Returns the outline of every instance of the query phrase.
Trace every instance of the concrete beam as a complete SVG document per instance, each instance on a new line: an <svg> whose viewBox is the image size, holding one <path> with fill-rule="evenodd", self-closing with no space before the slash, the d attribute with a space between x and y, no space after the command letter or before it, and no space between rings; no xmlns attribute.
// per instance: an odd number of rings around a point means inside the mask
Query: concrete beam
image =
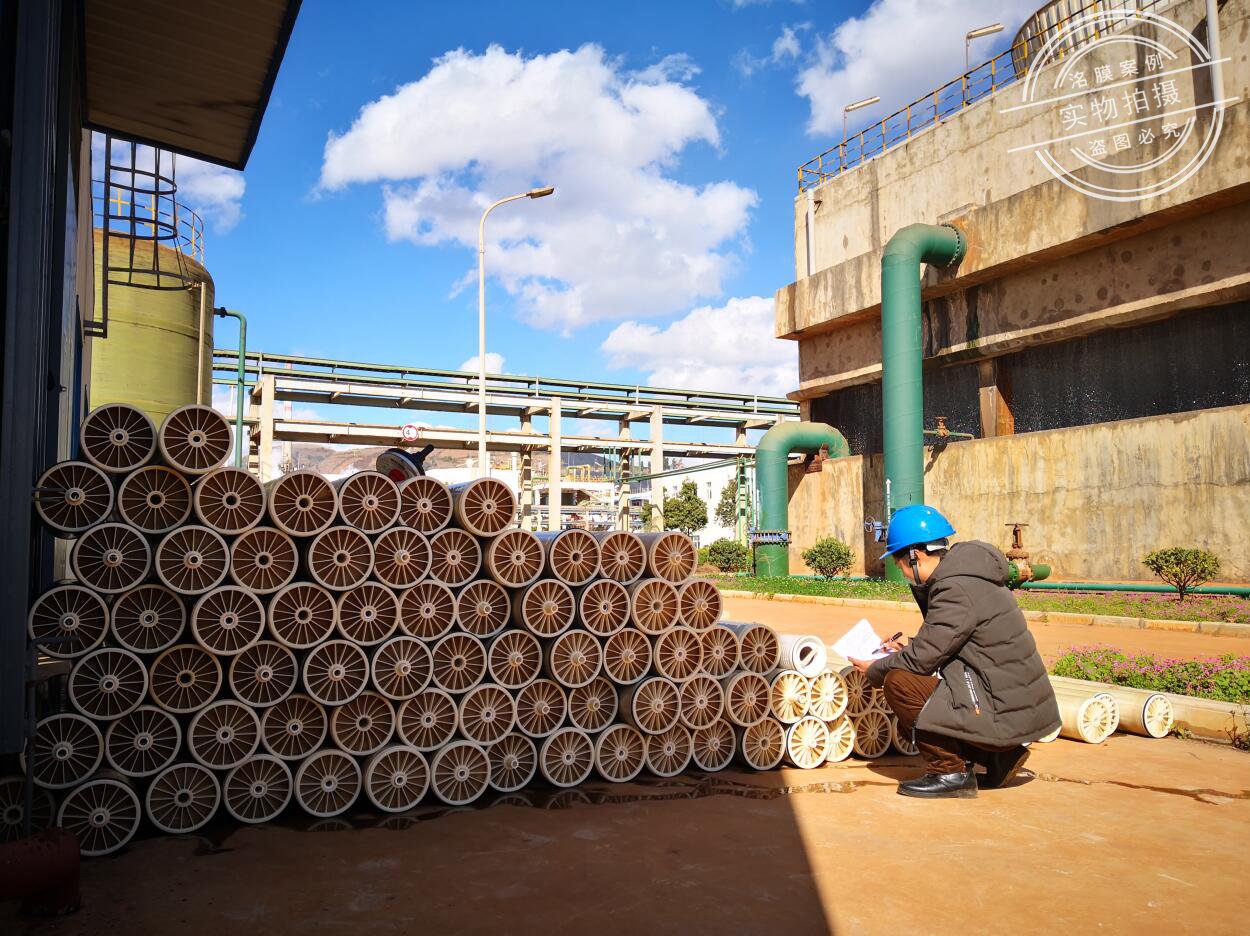
<svg viewBox="0 0 1250 936"><path fill-rule="evenodd" d="M653 411L650 424L651 460L650 474L655 474L664 470L663 411L657 406ZM650 482L650 489L652 510L650 527L654 531L663 530L663 486L660 479L652 478Z"/></svg>
<svg viewBox="0 0 1250 936"><path fill-rule="evenodd" d="M561 457L562 453L561 420L561 402L557 399L553 399L550 408L550 452L548 468L548 530L558 532L562 525Z"/></svg>

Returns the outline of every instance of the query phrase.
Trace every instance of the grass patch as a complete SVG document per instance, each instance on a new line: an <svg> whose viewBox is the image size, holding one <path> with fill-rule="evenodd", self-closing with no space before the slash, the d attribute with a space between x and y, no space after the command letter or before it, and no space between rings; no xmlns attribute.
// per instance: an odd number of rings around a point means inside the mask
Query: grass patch
<svg viewBox="0 0 1250 936"><path fill-rule="evenodd" d="M789 594L828 597L892 600L898 601L911 600L911 589L905 584L876 580L858 581L811 579L792 577L716 576L715 580L722 589L754 592L761 594Z"/></svg>
<svg viewBox="0 0 1250 936"><path fill-rule="evenodd" d="M1052 673L1057 676L1089 680L1153 691L1172 693L1241 704L1250 704L1250 656L1239 657L1232 654L1193 660L1162 658L1149 654L1130 655L1114 647L1106 646L1070 647L1058 657L1052 667Z"/></svg>

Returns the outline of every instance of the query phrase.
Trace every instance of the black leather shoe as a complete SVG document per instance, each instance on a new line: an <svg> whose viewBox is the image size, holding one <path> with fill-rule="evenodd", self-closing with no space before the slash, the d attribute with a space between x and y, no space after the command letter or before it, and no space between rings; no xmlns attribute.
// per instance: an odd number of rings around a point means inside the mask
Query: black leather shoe
<svg viewBox="0 0 1250 936"><path fill-rule="evenodd" d="M995 789L1001 787L1011 780L1023 766L1029 757L1028 747L1020 746L1007 751L997 752L986 752L984 759L986 772L980 779L980 787L984 789Z"/></svg>
<svg viewBox="0 0 1250 936"><path fill-rule="evenodd" d="M967 765L965 771L938 775L928 774L900 783L897 790L900 795L924 798L975 798L977 794L977 782L971 765Z"/></svg>

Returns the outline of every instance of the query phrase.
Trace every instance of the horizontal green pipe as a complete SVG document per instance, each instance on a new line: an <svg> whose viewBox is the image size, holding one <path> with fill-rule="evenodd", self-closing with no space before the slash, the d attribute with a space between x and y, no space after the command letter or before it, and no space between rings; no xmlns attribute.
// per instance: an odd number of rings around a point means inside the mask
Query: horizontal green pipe
<svg viewBox="0 0 1250 936"><path fill-rule="evenodd" d="M1176 589L1170 585L1087 582L1061 582L1043 581L1041 582L1026 582L1019 586L1021 590L1092 591L1165 593L1176 594ZM1188 594L1227 595L1245 597L1250 597L1250 586L1202 586L1186 590Z"/></svg>
<svg viewBox="0 0 1250 936"><path fill-rule="evenodd" d="M823 580L841 582L882 581L881 579L873 579L867 576L836 576L826 580L825 577L816 575L804 575L790 574L784 577L792 579L807 580ZM737 573L732 573L732 577L739 577L752 578L761 577L749 572L739 572Z"/></svg>

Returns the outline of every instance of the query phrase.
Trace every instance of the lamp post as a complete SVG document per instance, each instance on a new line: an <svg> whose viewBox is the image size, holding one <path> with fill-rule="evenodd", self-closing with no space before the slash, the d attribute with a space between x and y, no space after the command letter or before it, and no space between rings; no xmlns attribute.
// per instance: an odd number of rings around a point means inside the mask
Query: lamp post
<svg viewBox="0 0 1250 936"><path fill-rule="evenodd" d="M504 204L524 198L534 199L548 196L554 193L554 187L545 187L514 195L498 200L489 206L483 213L480 220L478 249L479 261L479 311L478 398L479 421L478 442L478 477L485 477L489 475L489 463L487 458L486 437L486 369L485 358L486 352L485 329L485 279L484 268L485 246L484 230L488 215L496 208Z"/></svg>
<svg viewBox="0 0 1250 936"><path fill-rule="evenodd" d="M843 135L841 153L844 162L845 160L848 124L848 116L850 112L878 103L880 100L879 96L874 96L846 105L843 109Z"/></svg>
<svg viewBox="0 0 1250 936"><path fill-rule="evenodd" d="M972 40L1001 32L1004 28L1003 23L995 23L990 25L974 28L966 33L965 46L965 74L970 70L970 44Z"/></svg>

